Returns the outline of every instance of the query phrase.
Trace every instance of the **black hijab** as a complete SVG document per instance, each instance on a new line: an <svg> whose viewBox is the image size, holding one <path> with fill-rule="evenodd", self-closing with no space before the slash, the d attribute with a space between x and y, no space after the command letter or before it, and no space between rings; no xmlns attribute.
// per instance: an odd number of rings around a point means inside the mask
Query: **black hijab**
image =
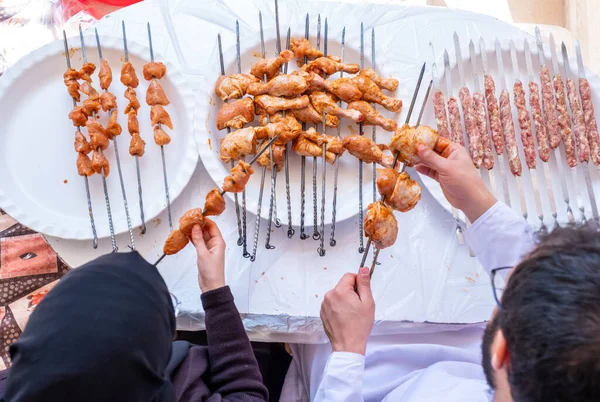
<svg viewBox="0 0 600 402"><path fill-rule="evenodd" d="M175 331L175 321L173 305L165 283L156 268L143 259L137 252L105 255L68 273L41 302L31 316L25 330L17 342L10 347L10 354L13 362L2 401L145 401L170 402L174 400L174 391L166 370L171 354L171 346Z"/></svg>

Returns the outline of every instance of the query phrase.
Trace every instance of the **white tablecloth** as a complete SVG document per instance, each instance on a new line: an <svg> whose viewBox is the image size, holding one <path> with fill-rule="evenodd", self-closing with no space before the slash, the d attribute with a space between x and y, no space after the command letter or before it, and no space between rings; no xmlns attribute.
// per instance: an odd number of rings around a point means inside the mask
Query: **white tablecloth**
<svg viewBox="0 0 600 402"><path fill-rule="evenodd" d="M373 279L373 289L377 305L375 334L439 331L449 324L453 326L476 323L488 319L494 304L488 278L475 259L470 257L467 248L458 246L454 230L454 220L424 188L423 198L413 212L397 215L400 231L396 245L382 251ZM323 342L325 338L318 316L323 294L335 285L344 272L356 272L360 261L357 218L337 224L337 247L328 249L324 259L316 255L317 242L311 240L299 241L298 230L293 239L287 239L285 228L274 229L272 243L277 249L268 252L261 241L255 264L241 257L241 248L236 245L237 233L235 210L230 202L226 212L216 219L227 242L226 279L232 290L250 336L253 340L299 342ZM397 49L387 63L417 67L405 69L394 75L401 79L399 97L409 102L421 62L431 59L428 43L433 42L438 54L452 47L452 32L457 31L465 44L469 38L522 38L522 33L512 26L484 16L438 8L308 1L280 1L280 21L283 33L290 23L295 26L309 10L314 21L318 13L329 18L329 26L345 24L347 29L358 29L362 19L367 33L374 26L377 33L379 53ZM154 46L172 62L180 65L198 96L210 90L214 83L204 79L206 58L216 56L216 34L222 33L225 48L233 45L235 20L239 19L242 27L258 32L258 6L263 12L266 31L274 30L274 3L269 0L227 0L213 1L179 0L164 1L148 0L107 16L96 26L102 34L119 35L121 19L127 22L129 39L146 44L146 22L152 22ZM177 255L165 258L159 268L169 287L181 303L177 322L179 329L196 330L203 328L203 313L200 301L194 249L190 245ZM173 204L173 216L178 217L189 208L203 206L205 194L215 186L201 162L183 193ZM48 238L50 243L67 263L74 267L110 250L110 239L101 239L99 250L92 250L90 243ZM136 238L137 249L153 263L161 253L164 240L168 234L167 216L164 211L157 220L149 222L147 235ZM197 116L195 130L203 130L207 116ZM127 247L127 233L117 237L122 251ZM249 235L254 226L254 216L250 210L248 222ZM357 203L355 199L344 198L342 191L341 202ZM370 200L370 194L365 194L365 206ZM405 118L405 109L399 120Z"/></svg>

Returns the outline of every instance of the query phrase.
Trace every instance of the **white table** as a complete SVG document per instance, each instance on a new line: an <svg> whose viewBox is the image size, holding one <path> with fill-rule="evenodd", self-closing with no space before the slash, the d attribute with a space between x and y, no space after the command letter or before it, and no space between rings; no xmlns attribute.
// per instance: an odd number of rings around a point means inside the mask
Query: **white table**
<svg viewBox="0 0 600 402"><path fill-rule="evenodd" d="M438 331L445 327L476 323L488 319L494 303L488 278L474 258L469 257L467 248L457 246L452 217L425 190L421 201L411 213L397 215L401 232L395 245L381 252L378 267L373 278L373 289L377 305L374 334ZM273 230L272 243L278 248L267 252L261 240L256 262L252 264L241 256L241 248L236 245L237 229L233 204L229 203L226 212L216 219L228 244L226 259L226 280L232 289L249 335L252 340L298 342L322 342L326 339L318 316L323 294L336 284L343 272L356 272L361 256L358 252L358 227L356 218L337 224L337 247L328 249L324 259L316 255L317 241L299 240L298 231L292 240L287 239L285 228ZM128 39L146 43L146 21L152 22L154 46L172 62L180 65L198 95L215 84L204 80L203 59L216 56L216 34L222 32L225 49L234 43L233 28L237 17L246 28L258 30L257 4L262 4L266 30L274 30L272 1L225 0L221 2L199 2L195 0L165 1L148 0L107 16L96 26L102 34L119 35L121 19L128 23ZM396 62L417 65L431 58L428 43L432 40L439 55L445 47L452 48L452 33L456 30L465 44L471 38L522 38L523 33L512 26L484 16L438 8L412 7L397 5L343 4L338 2L280 1L280 19L283 33L291 20L297 22L310 10L313 22L318 12L330 18L330 25L345 23L348 29L358 29L358 23L350 24L361 17L367 31L375 25L380 53L391 47L401 47L403 56ZM177 325L182 331L203 329L203 312L201 307L193 247L189 246L177 255L165 258L159 268L170 289L181 302ZM215 186L200 162L190 183L173 205L173 216L178 217L189 208L203 206L205 194ZM102 239L98 250L93 250L90 243L49 238L49 242L63 259L74 267L110 251L110 239ZM165 211L156 220L149 222L147 234L135 240L138 249L148 261L154 262L159 256L168 233L167 217ZM418 69L401 72L399 97L409 102L418 73ZM205 116L197 116L195 130L204 130ZM122 251L126 250L127 234L121 234L117 239ZM248 225L249 239L254 225L254 215L249 211ZM370 193L365 195L365 206L371 199ZM406 106L399 120L405 118ZM343 198L342 202L357 202ZM309 202L309 222L312 216Z"/></svg>

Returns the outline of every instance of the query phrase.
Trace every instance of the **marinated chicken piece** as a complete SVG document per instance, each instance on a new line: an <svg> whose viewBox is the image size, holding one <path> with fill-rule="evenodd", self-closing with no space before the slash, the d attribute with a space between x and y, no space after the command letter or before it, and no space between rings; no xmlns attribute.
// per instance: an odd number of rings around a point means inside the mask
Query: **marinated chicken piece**
<svg viewBox="0 0 600 402"><path fill-rule="evenodd" d="M329 56L325 57L320 57L313 61L307 64L302 67L302 71L312 72L321 76L330 76L336 73L341 71L352 74L357 74L360 70L360 66L357 64L346 64L342 63L340 58L336 56Z"/></svg>
<svg viewBox="0 0 600 402"><path fill-rule="evenodd" d="M137 117L137 113L134 111L132 111L128 113L128 132L132 135L137 133L138 134L140 133L139 124Z"/></svg>
<svg viewBox="0 0 600 402"><path fill-rule="evenodd" d="M154 127L154 140L157 145L162 146L169 144L171 140L170 136L161 128L157 125L155 126Z"/></svg>
<svg viewBox="0 0 600 402"><path fill-rule="evenodd" d="M166 65L161 62L151 62L143 65L143 75L146 80L149 81L154 78L161 79L166 73Z"/></svg>
<svg viewBox="0 0 600 402"><path fill-rule="evenodd" d="M90 76L95 72L96 66L92 63L87 62L89 63L84 63L84 64L79 72L79 79L83 80L89 83L93 82Z"/></svg>
<svg viewBox="0 0 600 402"><path fill-rule="evenodd" d="M317 75L311 82L312 87L320 87L335 95L343 101L349 103L359 100L363 97L363 93L359 89L357 84L350 78L339 78L332 81L328 81L321 78Z"/></svg>
<svg viewBox="0 0 600 402"><path fill-rule="evenodd" d="M112 80L112 71L108 63L104 58L101 63L99 74L100 85L100 89L107 90L111 84Z"/></svg>
<svg viewBox="0 0 600 402"><path fill-rule="evenodd" d="M385 197L385 204L394 209L402 212L406 212L412 209L417 204L421 197L421 189L419 184L415 181L411 179L409 174L405 172L399 173L394 169L388 168L380 169L377 169L377 184L380 195Z"/></svg>
<svg viewBox="0 0 600 402"><path fill-rule="evenodd" d="M360 71L360 75L366 77L370 79L374 82L380 87L389 91L395 91L397 88L399 83L397 79L393 78L383 78L378 75L374 70L369 68L370 69L364 69Z"/></svg>
<svg viewBox="0 0 600 402"><path fill-rule="evenodd" d="M104 175L105 177L109 176L110 170L110 166L108 161L104 154L95 150L93 151L92 162L91 160L93 170L100 175L104 170Z"/></svg>
<svg viewBox="0 0 600 402"><path fill-rule="evenodd" d="M63 74L63 78L65 83L75 80L75 81L80 79L80 72L72 68L68 68L66 72Z"/></svg>
<svg viewBox="0 0 600 402"><path fill-rule="evenodd" d="M378 103L388 110L394 112L400 112L402 105L402 101L388 96L384 95L378 85L372 80L364 76L359 75L352 78L351 79L362 93L362 100Z"/></svg>
<svg viewBox="0 0 600 402"><path fill-rule="evenodd" d="M311 46L310 42L304 38L292 38L290 42L290 49L293 53L298 62L298 66L302 66L304 63L304 56L309 60L313 60L320 57L323 57L323 53L319 50Z"/></svg>
<svg viewBox="0 0 600 402"><path fill-rule="evenodd" d="M222 130L228 127L238 129L242 128L246 124L251 123L254 119L254 102L252 98L247 97L247 98L240 99L233 102L225 103L217 114L216 123L218 130Z"/></svg>
<svg viewBox="0 0 600 402"><path fill-rule="evenodd" d="M277 171L281 171L284 165L284 156L285 146L273 144L272 148L273 156L273 163ZM270 169L270 155L268 149L258 158L257 162L259 165L264 166Z"/></svg>
<svg viewBox="0 0 600 402"><path fill-rule="evenodd" d="M256 134L256 127L249 127L234 131L228 134L221 140L220 149L220 157L223 162L228 162L232 160L236 160L241 159L248 155L256 153L256 145L257 141Z"/></svg>
<svg viewBox="0 0 600 402"><path fill-rule="evenodd" d="M171 129L173 129L173 125L170 116L167 112L162 105L156 105L151 107L151 114L150 112L151 122L153 125L162 124Z"/></svg>
<svg viewBox="0 0 600 402"><path fill-rule="evenodd" d="M107 149L109 145L109 138L105 131L104 127L96 120L90 120L85 124L90 138L90 144L93 150L97 150L99 148L103 151Z"/></svg>
<svg viewBox="0 0 600 402"><path fill-rule="evenodd" d="M179 220L179 229L183 234L189 238L191 238L192 230L194 226L198 225L202 226L204 217L201 208L193 208L184 213Z"/></svg>
<svg viewBox="0 0 600 402"><path fill-rule="evenodd" d="M82 106L83 112L87 115L85 116L91 117L98 113L100 111L101 107L100 98L96 96L97 97L91 97L83 101Z"/></svg>
<svg viewBox="0 0 600 402"><path fill-rule="evenodd" d="M124 93L125 98L129 100L129 102L125 109L124 113L127 114L131 111L135 111L139 110L140 106L140 104L137 98L137 96L136 91L132 88L127 88Z"/></svg>
<svg viewBox="0 0 600 402"><path fill-rule="evenodd" d="M138 133L136 133L132 135L130 142L129 151L130 155L142 157L144 155L145 151L145 142Z"/></svg>
<svg viewBox="0 0 600 402"><path fill-rule="evenodd" d="M248 85L247 93L254 96L259 95L266 94L274 96L281 96L292 97L300 95L309 89L309 84L306 78L311 75L307 73L301 73L304 75L298 74L278 75L266 83L259 82Z"/></svg>
<svg viewBox="0 0 600 402"><path fill-rule="evenodd" d="M270 116L280 111L294 109L300 109L304 108L308 106L310 102L309 97L305 95L293 99L289 99L267 95L259 95L254 98L255 105L257 105L261 108L265 110Z"/></svg>
<svg viewBox="0 0 600 402"><path fill-rule="evenodd" d="M280 135L274 144L283 145L290 141L294 140L302 131L302 125L297 121L293 115L289 115L279 120L275 123L271 123L255 128L256 138L260 140L271 138L279 133Z"/></svg>
<svg viewBox="0 0 600 402"><path fill-rule="evenodd" d="M169 235L164 245L163 250L164 255L172 255L177 253L183 249L189 242L188 237L179 230L175 228Z"/></svg>
<svg viewBox="0 0 600 402"><path fill-rule="evenodd" d="M170 104L170 102L166 96L162 87L156 79L151 80L146 93L146 103L150 106L157 105L161 105L165 106Z"/></svg>
<svg viewBox="0 0 600 402"><path fill-rule="evenodd" d="M341 108L337 102L337 99L334 99L332 95L319 91L313 91L309 96L312 105L319 114L325 113L347 118L357 123L364 120L362 113L357 110L349 110Z"/></svg>
<svg viewBox="0 0 600 402"><path fill-rule="evenodd" d="M386 118L379 114L371 104L365 101L356 101L349 104L347 108L351 110L357 110L363 115L364 119L363 124L366 125L376 125L381 127L387 131L394 131L398 128L396 120Z"/></svg>
<svg viewBox="0 0 600 402"><path fill-rule="evenodd" d="M390 155L384 155L382 149L370 139L364 136L356 135L350 135L352 136L345 137L343 141L344 148L352 155L366 163L377 163L385 167L392 167L394 158Z"/></svg>
<svg viewBox="0 0 600 402"><path fill-rule="evenodd" d="M326 146L326 150L333 153L337 155L342 155L345 151L342 140L336 136L330 136L325 134L321 134L317 132L314 128L309 128L303 135L307 138L316 143L320 148L325 142Z"/></svg>
<svg viewBox="0 0 600 402"><path fill-rule="evenodd" d="M84 81L80 86L80 91L88 96L88 97L93 98L97 97L99 95L95 88L89 83Z"/></svg>
<svg viewBox="0 0 600 402"><path fill-rule="evenodd" d="M260 80L251 74L237 74L228 76L223 75L219 77L215 86L215 92L224 101L243 97L245 95L250 84L260 82Z"/></svg>
<svg viewBox="0 0 600 402"><path fill-rule="evenodd" d="M222 186L224 192L238 193L243 191L250 177L254 172L254 170L251 165L243 161L238 161L238 164L230 170L230 175L224 179L223 188Z"/></svg>
<svg viewBox="0 0 600 402"><path fill-rule="evenodd" d="M137 88L139 84L139 80L136 74L135 70L133 66L130 62L125 62L122 66L121 71L121 75L120 79L123 85L127 86L125 87Z"/></svg>
<svg viewBox="0 0 600 402"><path fill-rule="evenodd" d="M378 201L373 203L369 204L367 212L364 219L364 228L365 236L369 237L375 246L379 249L384 249L394 244L396 240L398 232L398 224L391 208Z"/></svg>
<svg viewBox="0 0 600 402"><path fill-rule="evenodd" d="M221 214L225 210L226 204L225 200L221 194L219 188L214 188L207 194L204 206L204 216L217 216Z"/></svg>
<svg viewBox="0 0 600 402"><path fill-rule="evenodd" d="M278 75L282 66L294 58L294 53L289 50L284 50L277 57L270 59L262 59L258 62L251 66L250 73L256 77L262 80L266 74L267 81Z"/></svg>
<svg viewBox="0 0 600 402"><path fill-rule="evenodd" d="M75 134L74 147L76 152L81 153L83 153L87 155L92 149L89 143L85 137L81 132L82 131L77 130Z"/></svg>
<svg viewBox="0 0 600 402"><path fill-rule="evenodd" d="M87 116L84 111L84 109L80 106L78 106L73 108L71 112L69 114L69 119L71 119L73 123L73 125L77 127L81 126L85 126L85 125L87 121Z"/></svg>
<svg viewBox="0 0 600 402"><path fill-rule="evenodd" d="M92 176L95 172L92 166L92 162L87 154L83 153L78 153L77 161L76 163L78 171L79 176Z"/></svg>
<svg viewBox="0 0 600 402"><path fill-rule="evenodd" d="M420 159L417 153L418 144L423 144L436 152L441 154L451 143L449 140L438 135L437 131L430 127L422 125L417 127L411 127L406 124L395 131L391 141L389 147L392 152L400 152L399 160L407 163L412 166L420 162Z"/></svg>
<svg viewBox="0 0 600 402"><path fill-rule="evenodd" d="M305 123L320 124L322 123L322 115L317 112L313 106L310 103L306 108L298 109L290 111L296 118L298 120ZM326 127L338 127L339 123L339 118L336 116L330 114L326 114Z"/></svg>
<svg viewBox="0 0 600 402"><path fill-rule="evenodd" d="M69 95L75 99L78 103L80 100L80 94L79 92L80 86L78 82L80 76L78 71L74 69L70 68L65 72L63 76L64 80L64 83L67 88Z"/></svg>
<svg viewBox="0 0 600 402"><path fill-rule="evenodd" d="M121 126L120 125L117 121L117 119L118 115L117 110L113 110L110 117L106 127L105 130L110 139L112 139L116 136L121 134L122 130Z"/></svg>
<svg viewBox="0 0 600 402"><path fill-rule="evenodd" d="M322 157L322 147L308 138L302 132L293 142L292 147L293 151L302 156L317 157ZM336 154L330 151L326 151L326 161L331 164L335 163Z"/></svg>
<svg viewBox="0 0 600 402"><path fill-rule="evenodd" d="M107 91L106 91L100 95L100 103L103 111L107 112L108 111L117 107L116 97L111 93Z"/></svg>

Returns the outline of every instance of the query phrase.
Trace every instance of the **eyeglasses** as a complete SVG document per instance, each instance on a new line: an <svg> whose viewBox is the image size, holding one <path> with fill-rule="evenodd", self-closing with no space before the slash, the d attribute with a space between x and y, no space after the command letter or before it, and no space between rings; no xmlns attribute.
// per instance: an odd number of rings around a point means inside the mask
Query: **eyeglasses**
<svg viewBox="0 0 600 402"><path fill-rule="evenodd" d="M513 267L511 266L510 266L496 268L491 270L491 278L493 293L496 302L499 309L502 309L501 301L503 293L505 288L507 275Z"/></svg>

